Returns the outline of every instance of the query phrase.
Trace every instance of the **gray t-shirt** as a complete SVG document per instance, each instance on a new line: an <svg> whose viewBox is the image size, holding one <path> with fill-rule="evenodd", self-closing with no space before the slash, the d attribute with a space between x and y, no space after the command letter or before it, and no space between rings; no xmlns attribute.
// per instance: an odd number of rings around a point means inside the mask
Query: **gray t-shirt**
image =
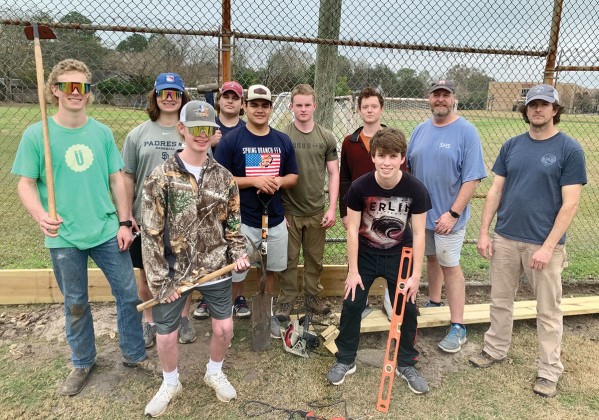
<svg viewBox="0 0 599 420"><path fill-rule="evenodd" d="M436 226L434 222L444 213L448 211L453 204L463 183L484 178L487 176L482 154L482 148L476 128L462 116L447 126L438 127L433 124L431 119L417 126L411 136L407 152L407 165L411 173L417 177L426 187L429 192L433 208L427 214L426 229L433 230ZM470 205L468 205L461 215L451 232L464 228L470 218Z"/></svg>
<svg viewBox="0 0 599 420"><path fill-rule="evenodd" d="M584 153L580 144L565 134L559 133L546 140L533 140L527 132L509 140L503 145L492 169L493 173L506 178L501 200L498 210L495 231L508 239L541 245L550 233L562 204L561 186L587 183ZM560 245L566 242L566 234L559 241Z"/></svg>
<svg viewBox="0 0 599 420"><path fill-rule="evenodd" d="M184 147L176 126L172 127L166 127L150 120L148 120L133 129L127 136L121 152L125 163L124 171L135 175L135 195L133 209L133 214L137 222L141 224L141 199L144 181L154 168L173 155L176 150Z"/></svg>

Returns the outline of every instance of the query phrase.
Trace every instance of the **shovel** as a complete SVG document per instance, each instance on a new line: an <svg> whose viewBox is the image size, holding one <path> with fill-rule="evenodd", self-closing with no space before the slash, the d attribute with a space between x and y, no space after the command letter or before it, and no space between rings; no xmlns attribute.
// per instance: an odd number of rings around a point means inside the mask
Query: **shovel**
<svg viewBox="0 0 599 420"><path fill-rule="evenodd" d="M265 293L268 235L268 207L271 201L274 196L272 194L267 200L263 200L259 194L258 197L263 205L263 210L261 222L262 233L260 250L262 257L261 278L260 278L258 291L252 298L252 345L253 351L257 352L266 350L270 348L270 333L271 307L272 297Z"/></svg>

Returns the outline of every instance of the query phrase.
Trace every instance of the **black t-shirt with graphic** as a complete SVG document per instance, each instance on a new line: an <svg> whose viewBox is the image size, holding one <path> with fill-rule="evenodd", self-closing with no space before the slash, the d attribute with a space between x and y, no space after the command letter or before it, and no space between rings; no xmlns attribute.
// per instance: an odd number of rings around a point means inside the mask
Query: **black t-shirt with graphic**
<svg viewBox="0 0 599 420"><path fill-rule="evenodd" d="M409 223L412 214L421 214L432 208L427 188L411 174L403 173L400 181L393 189L384 189L375 181L375 172L371 172L362 176L353 182L347 194L347 202L348 208L362 213L359 231L359 252L365 251L380 254L395 254L402 246L412 247L412 233Z"/></svg>

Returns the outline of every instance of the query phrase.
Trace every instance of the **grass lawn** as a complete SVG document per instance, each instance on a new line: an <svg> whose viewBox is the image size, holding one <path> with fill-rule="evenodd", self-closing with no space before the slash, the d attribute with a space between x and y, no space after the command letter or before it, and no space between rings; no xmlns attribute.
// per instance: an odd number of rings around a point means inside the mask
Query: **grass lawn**
<svg viewBox="0 0 599 420"><path fill-rule="evenodd" d="M42 268L50 266L48 254L44 248L40 231L23 209L15 192L17 179L10 171L21 134L28 125L39 120L39 110L36 105L0 105L0 136L3 146L0 150L0 229L4 234L4 239L0 245L0 269L19 268ZM599 230L595 228L596 210L599 206L599 192L597 188L599 157L599 116L575 115L563 115L559 128L580 141L586 152L589 183L584 188L579 211L568 235L568 246L570 265L564 272L564 278L583 279L596 276L599 271ZM526 130L526 125L518 113L477 111L466 111L461 113L478 128L481 136L485 161L489 172L502 143L509 138ZM148 117L143 111L102 105L92 105L89 109L89 114L112 128L117 144L121 147L127 133ZM428 111L418 110L399 110L387 109L382 120L386 125L400 128L409 135L416 125L429 116ZM467 278L473 280L485 280L487 275L487 263L477 255L474 244L467 244L464 248L463 266ZM468 240L475 241L478 234L483 198L475 198L472 203L472 217L466 236ZM325 252L325 264L345 264L345 243L329 243ZM339 221L336 226L329 230L328 238L344 239L345 233ZM357 124L355 117L352 121L336 121L335 133L344 133L348 125ZM477 194L485 195L491 183L491 176L482 182ZM55 110L50 106L49 115Z"/></svg>

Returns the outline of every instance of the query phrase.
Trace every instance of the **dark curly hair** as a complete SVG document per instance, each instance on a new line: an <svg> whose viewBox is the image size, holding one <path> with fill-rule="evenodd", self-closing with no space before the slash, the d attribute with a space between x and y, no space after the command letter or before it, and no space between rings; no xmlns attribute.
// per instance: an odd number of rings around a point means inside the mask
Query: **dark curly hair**
<svg viewBox="0 0 599 420"><path fill-rule="evenodd" d="M562 112L564 111L565 107L557 103L553 103L552 106L554 111L557 111L555 116L553 118L553 124L556 125L560 122ZM527 110L528 106L524 104L519 106L518 110L521 114L523 117L524 121L529 125L530 121L527 115Z"/></svg>
<svg viewBox="0 0 599 420"><path fill-rule="evenodd" d="M375 133L370 142L370 153L372 157L376 156L377 151L385 154L398 153L403 157L405 157L407 147L407 143L405 135L401 130L393 128L387 128L385 127Z"/></svg>

